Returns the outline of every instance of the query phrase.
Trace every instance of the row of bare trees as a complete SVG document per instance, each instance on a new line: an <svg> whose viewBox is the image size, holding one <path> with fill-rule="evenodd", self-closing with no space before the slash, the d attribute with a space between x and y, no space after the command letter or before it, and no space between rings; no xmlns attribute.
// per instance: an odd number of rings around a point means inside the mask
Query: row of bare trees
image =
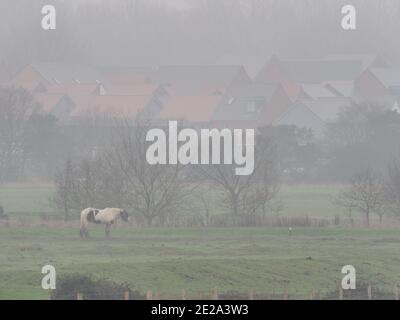
<svg viewBox="0 0 400 320"><path fill-rule="evenodd" d="M35 170L40 171L39 167L42 165L42 172L49 169L51 165L49 161L51 157L48 151L55 150L55 145L59 144L59 133L56 128L56 119L52 116L41 113L41 106L38 104L30 93L20 87L0 87L0 182L14 181L25 178L26 168L30 166L36 166Z"/></svg>
<svg viewBox="0 0 400 320"><path fill-rule="evenodd" d="M392 161L387 168L386 175L375 171L370 168L365 169L358 172L351 178L347 187L342 190L334 200L336 204L346 209L350 218L352 219L352 211L356 211L360 212L364 215L366 227L370 225L371 214L377 214L381 225L385 214L391 214L398 217L400 213L400 161Z"/></svg>
<svg viewBox="0 0 400 320"><path fill-rule="evenodd" d="M147 142L146 141L146 132L155 125L149 120L139 117L133 121L125 119L114 123L110 132L109 143L95 157L75 162L71 160L66 161L63 170L59 171L55 179L57 191L53 200L68 218L71 212L87 207L123 206L133 212L139 221L150 225L156 221L161 225L169 219L174 220L179 212L189 212L194 209L193 203L198 203L204 214L206 220L214 206L210 205L212 198L208 192L210 188L218 195L216 201L224 207L232 218L239 222L254 225L266 214L269 204L276 195L279 188L279 173L276 149L272 140L264 136L259 136L256 143L255 160L255 169L252 175L246 176L235 175L235 165L203 165L199 166L165 165L150 165L146 159Z"/></svg>

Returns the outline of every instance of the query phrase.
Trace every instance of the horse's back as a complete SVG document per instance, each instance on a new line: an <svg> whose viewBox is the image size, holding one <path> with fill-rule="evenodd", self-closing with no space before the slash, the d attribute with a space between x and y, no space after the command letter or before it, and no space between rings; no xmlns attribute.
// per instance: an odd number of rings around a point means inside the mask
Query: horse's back
<svg viewBox="0 0 400 320"><path fill-rule="evenodd" d="M96 214L96 219L104 223L109 223L114 221L121 211L121 209L117 208L106 208L104 209L99 211L97 215Z"/></svg>

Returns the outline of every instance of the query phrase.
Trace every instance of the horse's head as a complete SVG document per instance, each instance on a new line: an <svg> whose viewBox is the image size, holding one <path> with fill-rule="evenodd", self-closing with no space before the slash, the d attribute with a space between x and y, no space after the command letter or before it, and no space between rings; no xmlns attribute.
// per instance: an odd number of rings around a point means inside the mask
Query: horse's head
<svg viewBox="0 0 400 320"><path fill-rule="evenodd" d="M126 222L129 222L130 220L129 214L126 210L122 209L120 215L121 219Z"/></svg>

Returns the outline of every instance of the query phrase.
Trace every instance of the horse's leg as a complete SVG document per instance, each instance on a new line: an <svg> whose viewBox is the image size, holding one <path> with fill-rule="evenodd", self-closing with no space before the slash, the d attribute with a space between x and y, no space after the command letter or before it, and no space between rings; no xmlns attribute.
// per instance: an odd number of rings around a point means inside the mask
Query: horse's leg
<svg viewBox="0 0 400 320"><path fill-rule="evenodd" d="M107 223L105 229L105 233L107 238L109 238L110 234L110 232L111 224L109 223Z"/></svg>

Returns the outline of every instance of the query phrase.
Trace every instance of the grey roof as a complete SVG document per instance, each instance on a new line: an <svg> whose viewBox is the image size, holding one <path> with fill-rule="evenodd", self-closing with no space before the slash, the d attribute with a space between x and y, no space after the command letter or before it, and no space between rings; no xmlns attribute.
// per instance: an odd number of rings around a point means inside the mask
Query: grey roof
<svg viewBox="0 0 400 320"><path fill-rule="evenodd" d="M269 65L271 63L278 63L287 76L294 81L300 83L320 83L326 81L347 81L356 79L363 71L363 63L358 60L334 60L316 59L312 60L308 59L301 60L291 60L289 59L283 60L273 57L260 71L256 77L255 80L259 82L263 82Z"/></svg>
<svg viewBox="0 0 400 320"><path fill-rule="evenodd" d="M371 68L370 71L373 75L387 87L396 87L400 86L400 69L398 68Z"/></svg>
<svg viewBox="0 0 400 320"><path fill-rule="evenodd" d="M171 65L169 66L127 67L102 68L102 70L107 74L135 74L144 76L155 82L162 84L167 84L184 85L188 83L197 84L206 84L215 85L219 84L228 85L240 74L249 80L250 80L245 70L242 66L234 65Z"/></svg>
<svg viewBox="0 0 400 320"><path fill-rule="evenodd" d="M341 96L346 97L351 97L353 96L354 86L354 81L332 81L324 84L326 88Z"/></svg>
<svg viewBox="0 0 400 320"><path fill-rule="evenodd" d="M331 54L324 57L324 60L336 60L361 61L363 70L367 69L368 67L375 66L380 66L388 65L383 61L379 55L375 54Z"/></svg>
<svg viewBox="0 0 400 320"><path fill-rule="evenodd" d="M100 72L96 68L89 66L81 64L67 63L40 63L36 64L32 64L32 66L44 79L50 83L55 84L66 84L75 83L90 84L94 84L98 82L104 83L105 80Z"/></svg>
<svg viewBox="0 0 400 320"><path fill-rule="evenodd" d="M391 109L395 104L398 101L399 97L394 95L384 95L380 96L364 96L354 97L354 101L359 104L369 106L375 109L380 109L384 110Z"/></svg>
<svg viewBox="0 0 400 320"><path fill-rule="evenodd" d="M218 65L242 65L245 69L248 74L251 78L254 78L259 71L263 66L265 63L265 56L255 56L241 55L243 56L237 55L226 55L222 56L217 60L215 64Z"/></svg>
<svg viewBox="0 0 400 320"><path fill-rule="evenodd" d="M333 92L327 89L324 85L320 84L304 84L302 86L304 93L313 99L324 98L322 97L332 98L336 96Z"/></svg>
<svg viewBox="0 0 400 320"><path fill-rule="evenodd" d="M351 105L351 99L345 98L325 98L327 99L309 100L300 100L305 105L324 122L332 122L336 120L341 110Z"/></svg>
<svg viewBox="0 0 400 320"><path fill-rule="evenodd" d="M314 135L319 136L322 134L325 124L326 123L312 111L305 104L300 101L297 101L286 111L278 118L271 125L278 126L282 125L291 126L295 126L299 128L303 128L312 129Z"/></svg>
<svg viewBox="0 0 400 320"><path fill-rule="evenodd" d="M281 63L284 69L293 80L302 83L318 83L323 81L336 80L353 80L362 73L363 70L361 61L345 60L305 60L301 61L297 60L285 61Z"/></svg>
<svg viewBox="0 0 400 320"><path fill-rule="evenodd" d="M221 99L221 101L214 114L214 120L227 120L236 121L258 120L259 116L260 116L258 112L247 112L246 108L246 104L251 101L258 101L263 109L271 99L273 95L280 87L279 85L272 85L256 83L251 83L253 84L239 85L230 86Z"/></svg>
<svg viewBox="0 0 400 320"><path fill-rule="evenodd" d="M291 125L296 126L299 128L305 128L312 129L316 137L321 137L324 132L325 124L336 120L342 110L351 105L351 100L343 98L323 98L325 99L311 100L304 100L304 99L297 101L277 119L273 123L273 125Z"/></svg>

